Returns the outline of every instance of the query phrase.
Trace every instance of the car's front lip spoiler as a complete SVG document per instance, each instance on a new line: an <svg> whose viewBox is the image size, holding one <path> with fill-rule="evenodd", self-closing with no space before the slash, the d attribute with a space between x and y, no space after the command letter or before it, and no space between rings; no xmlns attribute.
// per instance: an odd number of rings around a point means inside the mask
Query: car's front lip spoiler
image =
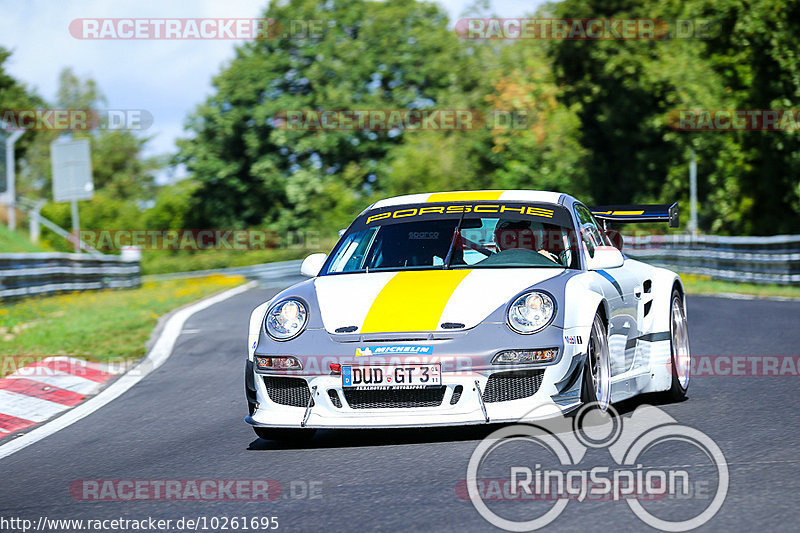
<svg viewBox="0 0 800 533"><path fill-rule="evenodd" d="M382 424L378 423L354 425L345 423L329 424L308 424L304 426L297 424L290 425L264 424L256 421L249 415L243 419L246 423L254 427L258 427L282 429L324 429L328 430L349 429L403 429L463 426L473 426L493 424L525 423L536 419L502 418L495 418L488 420L481 418L462 421L443 420L436 422L418 422ZM577 409L582 403L578 400L569 404L561 406L560 413L565 414ZM556 412L539 420L559 416Z"/></svg>

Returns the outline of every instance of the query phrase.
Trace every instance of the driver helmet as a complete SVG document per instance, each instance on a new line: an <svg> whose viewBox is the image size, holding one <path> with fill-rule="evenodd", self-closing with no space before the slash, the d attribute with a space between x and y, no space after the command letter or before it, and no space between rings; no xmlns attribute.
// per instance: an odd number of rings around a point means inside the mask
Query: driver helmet
<svg viewBox="0 0 800 533"><path fill-rule="evenodd" d="M541 236L537 234L532 227L531 221L523 220L506 220L498 221L494 231L495 241L498 250L500 251L517 248L535 250L537 245L541 242Z"/></svg>

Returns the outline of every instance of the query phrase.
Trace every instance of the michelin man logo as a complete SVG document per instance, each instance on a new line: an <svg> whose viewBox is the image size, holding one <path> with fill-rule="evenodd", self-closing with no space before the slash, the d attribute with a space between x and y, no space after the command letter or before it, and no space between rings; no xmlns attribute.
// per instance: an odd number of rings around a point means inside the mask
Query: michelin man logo
<svg viewBox="0 0 800 533"><path fill-rule="evenodd" d="M368 357L373 355L373 351L368 347L364 347L362 348L356 348L356 357Z"/></svg>
<svg viewBox="0 0 800 533"><path fill-rule="evenodd" d="M466 486L469 498L482 517L496 527L509 531L535 531L548 525L558 518L571 500L624 500L639 519L654 528L671 532L689 531L706 523L719 511L727 495L729 476L726 460L719 446L705 434L696 429L679 424L665 412L653 406L640 406L627 418L621 417L611 406L604 412L592 404L582 406L574 416L563 416L550 410L534 410L517 424L498 429L482 440L473 453L467 467ZM704 501L693 500L694 508L675 519L678 504L692 498L680 495L691 483L684 464L665 469L662 458L654 469L643 465L645 453L658 454L657 446L667 444L694 447L693 453L700 453L715 472L715 490L704 490ZM509 500L538 504L534 518L520 519L518 513L512 518L505 518L487 505L493 500ZM508 478L502 480L504 488L491 495L486 489L488 483L499 480L479 478L479 471L493 453L492 463L502 462L500 469L508 473ZM537 455L501 452L501 447L514 442L536 445L537 450L544 449L548 461L556 467L543 470ZM589 449L607 449L616 465L587 467L579 466ZM643 504L649 501L664 501L673 506L668 520L650 512ZM695 507L703 505L700 511Z"/></svg>

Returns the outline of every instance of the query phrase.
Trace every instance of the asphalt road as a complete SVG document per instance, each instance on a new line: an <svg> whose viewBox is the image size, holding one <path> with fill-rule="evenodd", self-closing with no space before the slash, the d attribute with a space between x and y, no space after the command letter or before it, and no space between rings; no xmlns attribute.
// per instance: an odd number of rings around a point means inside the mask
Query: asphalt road
<svg viewBox="0 0 800 533"><path fill-rule="evenodd" d="M484 531L493 529L468 502L456 496L456 483L465 478L468 459L481 439L497 427L366 432L324 431L302 446L259 440L242 420L246 412L242 382L247 318L251 309L274 294L276 288L260 288L242 294L194 315L185 325L171 359L128 392L90 416L0 462L0 517L81 519L215 517L277 517L281 530L363 531ZM796 495L800 493L800 419L798 377L713 377L694 377L687 402L658 405L680 423L699 429L717 442L729 462L730 486L723 508L701 531L797 531L800 516ZM690 340L694 355L800 355L800 303L689 297ZM264 479L278 480L283 488L281 498L267 502L151 501L81 502L69 493L71 482L87 479L181 480L200 479ZM571 502L552 527L559 531L649 531L624 502ZM662 465L684 466L700 474L709 467L669 446L658 453ZM620 406L624 414L655 399L649 398Z"/></svg>

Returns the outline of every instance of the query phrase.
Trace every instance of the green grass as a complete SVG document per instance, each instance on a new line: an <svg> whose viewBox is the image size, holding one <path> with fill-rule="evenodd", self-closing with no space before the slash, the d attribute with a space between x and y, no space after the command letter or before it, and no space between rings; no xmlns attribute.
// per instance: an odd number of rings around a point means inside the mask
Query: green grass
<svg viewBox="0 0 800 533"><path fill-rule="evenodd" d="M26 233L10 230L7 226L0 224L0 253L28 253L50 251L43 247L31 242Z"/></svg>
<svg viewBox="0 0 800 533"><path fill-rule="evenodd" d="M145 354L145 343L150 337L159 317L176 308L217 292L239 285L245 281L243 277L215 275L200 278L147 282L137 289L78 292L46 297L31 298L10 303L0 304L0 376L13 372L18 364L27 364L47 356L67 355L98 362L116 362L137 360Z"/></svg>
<svg viewBox="0 0 800 533"><path fill-rule="evenodd" d="M688 294L705 294L734 293L750 295L761 297L777 297L800 298L800 286L791 286L762 284L742 283L728 281L714 280L706 276L700 276L692 274L681 274L681 278Z"/></svg>

